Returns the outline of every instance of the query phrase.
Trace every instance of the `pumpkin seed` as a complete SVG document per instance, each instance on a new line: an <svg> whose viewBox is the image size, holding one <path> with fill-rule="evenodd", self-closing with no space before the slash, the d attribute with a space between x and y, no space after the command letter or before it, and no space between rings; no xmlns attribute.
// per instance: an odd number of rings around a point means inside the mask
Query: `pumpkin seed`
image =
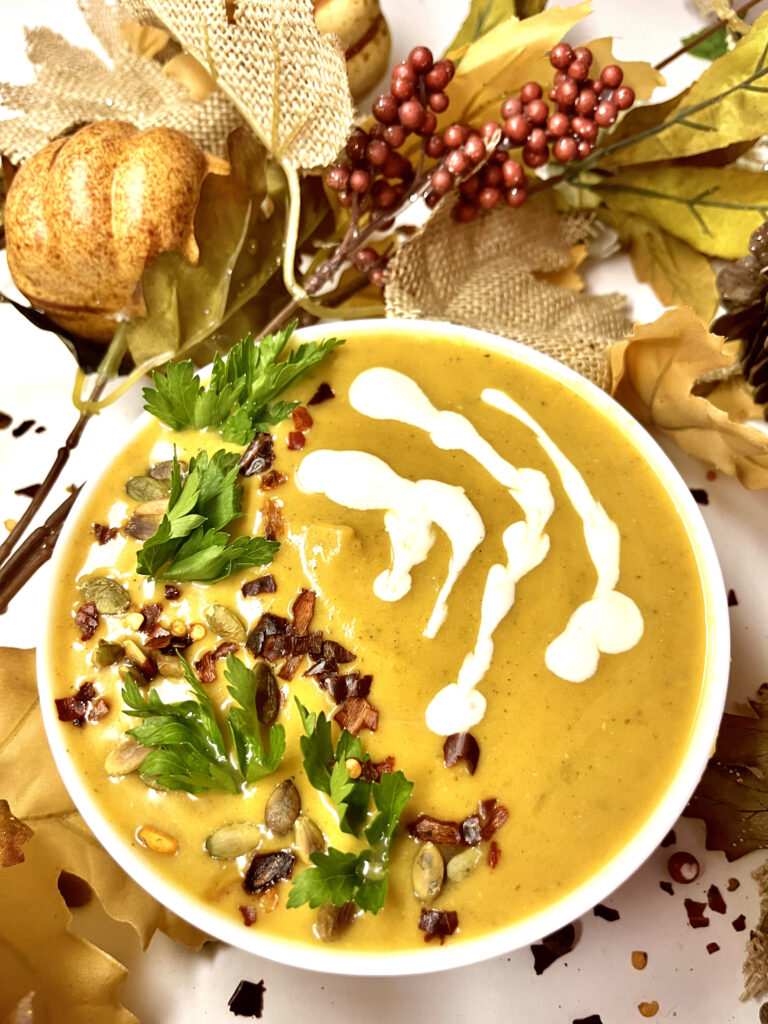
<svg viewBox="0 0 768 1024"><path fill-rule="evenodd" d="M97 646L94 650L92 656L92 662L94 666L101 667L105 667L113 665L123 657L124 653L124 649L121 644L103 640L99 640Z"/></svg>
<svg viewBox="0 0 768 1024"><path fill-rule="evenodd" d="M435 844L427 842L420 847L413 862L412 875L413 887L416 898L426 903L430 903L436 899L441 890L445 872L445 866L441 853Z"/></svg>
<svg viewBox="0 0 768 1024"><path fill-rule="evenodd" d="M212 832L205 841L206 852L215 859L231 860L247 853L259 845L263 835L262 827L254 823L246 821L238 821L225 824Z"/></svg>
<svg viewBox="0 0 768 1024"><path fill-rule="evenodd" d="M113 579L103 576L92 576L84 581L80 587L85 602L93 602L98 612L105 615L118 615L126 612L130 605L130 598L124 588Z"/></svg>
<svg viewBox="0 0 768 1024"><path fill-rule="evenodd" d="M159 527L161 520L161 516L157 515L142 515L134 514L124 528L125 534L134 539L144 541L148 539L154 535Z"/></svg>
<svg viewBox="0 0 768 1024"><path fill-rule="evenodd" d="M267 801L265 809L265 823L274 835L279 836L287 835L294 826L301 809L301 800L297 789L290 779L286 779L275 787Z"/></svg>
<svg viewBox="0 0 768 1024"><path fill-rule="evenodd" d="M276 720L280 706L280 692L276 677L267 662L261 660L256 662L253 670L255 679L255 698L257 717L264 725L271 726Z"/></svg>
<svg viewBox="0 0 768 1024"><path fill-rule="evenodd" d="M149 476L155 480L170 482L172 476L173 464L173 460L165 460L151 467L149 471ZM186 462L182 460L177 460L179 467L182 480L185 478L188 472L188 467Z"/></svg>
<svg viewBox="0 0 768 1024"><path fill-rule="evenodd" d="M213 604L205 611L205 619L210 629L223 639L234 643L243 644L246 638L246 631L244 623L237 614L225 606L218 604Z"/></svg>
<svg viewBox="0 0 768 1024"><path fill-rule="evenodd" d="M480 849L476 847L470 847L455 855L450 859L447 865L446 872L449 879L454 882L460 882L466 879L476 868L482 856Z"/></svg>
<svg viewBox="0 0 768 1024"><path fill-rule="evenodd" d="M143 502L137 505L134 510L134 515L156 515L161 517L168 511L169 502L169 498L161 498Z"/></svg>
<svg viewBox="0 0 768 1024"><path fill-rule="evenodd" d="M331 942L336 940L349 928L353 921L357 910L355 903L351 901L339 907L329 903L323 904L319 909L314 929L316 935L322 942Z"/></svg>
<svg viewBox="0 0 768 1024"><path fill-rule="evenodd" d="M181 678L184 674L184 668L179 658L173 655L162 654L155 651L155 658L159 674L164 677L169 678Z"/></svg>
<svg viewBox="0 0 768 1024"><path fill-rule="evenodd" d="M125 654L133 665L143 673L151 668L149 667L154 664L153 659L150 659L142 647L132 639L128 638L123 641ZM144 676L144 683L148 680L148 676Z"/></svg>
<svg viewBox="0 0 768 1024"><path fill-rule="evenodd" d="M294 826L295 844L300 857L306 862L310 863L310 855L315 852L324 852L326 848L326 842L322 832L313 820L301 814L297 819Z"/></svg>
<svg viewBox="0 0 768 1024"><path fill-rule="evenodd" d="M167 483L149 476L138 476L129 478L126 484L126 492L134 501L144 502L167 497L169 489Z"/></svg>
<svg viewBox="0 0 768 1024"><path fill-rule="evenodd" d="M127 775L137 770L149 752L149 748L142 745L131 737L127 737L118 744L107 756L104 763L105 769L109 775Z"/></svg>

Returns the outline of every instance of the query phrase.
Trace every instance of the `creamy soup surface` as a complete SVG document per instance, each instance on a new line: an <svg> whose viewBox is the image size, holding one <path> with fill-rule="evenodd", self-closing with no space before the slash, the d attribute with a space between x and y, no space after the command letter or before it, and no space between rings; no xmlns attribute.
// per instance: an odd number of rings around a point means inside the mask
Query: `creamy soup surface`
<svg viewBox="0 0 768 1024"><path fill-rule="evenodd" d="M277 772L239 793L188 794L151 788L138 773L109 776L104 761L135 721L121 711L122 663L96 668L91 659L99 640L144 639L129 624L144 604L159 603L161 624L203 624L213 603L237 612L249 633L265 611L288 617L299 590L312 590L316 598L311 626L356 655L343 669L373 675L369 701L379 712L378 729L358 734L373 763L390 758L414 785L393 845L387 901L379 914L360 913L337 941L338 947L359 950L424 948L420 902L413 893L412 866L421 844L406 829L421 813L457 823L477 811L478 801L494 799L508 811L507 821L479 849L474 870L461 880L447 879L431 907L458 912L458 929L445 941L455 943L519 922L586 882L641 829L677 770L696 714L705 664L705 616L699 572L686 532L666 491L644 459L619 430L568 388L516 360L466 343L420 336L416 327L411 337L353 336L285 397L306 403L325 381L336 397L310 407L312 420L303 450L289 449L290 418L275 429L275 469L288 478L273 490L260 490L260 476L241 479L246 493L234 534L263 534L268 499L281 510L280 549L271 565L240 571L213 586L179 582L180 597L169 601L164 587L136 574L138 542L123 533L98 545L91 524L123 528L138 504L126 494L125 483L175 452L185 462L201 450L235 449L214 432L176 432L153 420L116 456L89 502L78 510L79 524L58 584L59 620L50 667L57 697L69 697L89 680L110 709L98 722L60 725L70 755L106 815L156 872L241 925L314 945L316 910L285 907L292 882L284 881L262 895L245 893L241 882L253 853L295 848L293 833L277 838L264 826L254 849L234 860L213 859L205 850L205 838L226 823L246 821L263 826L266 799L284 778L295 781L304 816L314 820L329 846L355 852L363 842L340 832L331 802L308 783L298 746L302 731L294 696L312 711L332 712L334 700L304 673L313 663L304 657L292 681L280 680L287 750ZM548 552L514 584L514 603L493 631L491 664L474 689L485 701L484 715L470 727L481 754L473 775L462 760L450 768L443 764L444 736L427 725L427 710L437 693L456 680L478 637L484 588L492 565L506 566L505 529L526 520L520 502L470 453L439 448L422 427L368 415L349 402L352 383L368 368L392 369L416 382L434 408L462 414L505 463L545 474L555 507L539 531L548 537ZM410 588L396 600L377 596L377 580L392 564L393 546L385 526L386 508L356 508L299 484L303 461L320 452L349 450L374 456L405 481L430 480L462 488L482 522L483 534L446 597L444 622L424 636L450 568L451 544L442 528L427 529L432 544L410 572ZM559 470L569 463L619 531L619 590L641 616L642 634L624 653L601 653L592 676L574 683L546 667L547 650L578 608L593 597L599 575L585 539L584 521ZM83 642L73 617L84 601L78 586L93 574L111 576L127 590L133 604L126 615L101 616L93 637ZM178 842L175 854L154 853L135 837L148 824ZM537 429L482 397L489 386L512 398L535 423ZM209 626L184 652L191 665L223 641ZM184 679L158 677L151 683L168 703L188 698ZM230 703L220 659L206 690L220 712ZM245 598L241 585L269 572L277 591ZM439 847L446 862L467 848ZM240 644L236 655L250 667L255 658ZM542 440L545 435L558 450L560 468ZM292 878L310 865L298 858Z"/></svg>

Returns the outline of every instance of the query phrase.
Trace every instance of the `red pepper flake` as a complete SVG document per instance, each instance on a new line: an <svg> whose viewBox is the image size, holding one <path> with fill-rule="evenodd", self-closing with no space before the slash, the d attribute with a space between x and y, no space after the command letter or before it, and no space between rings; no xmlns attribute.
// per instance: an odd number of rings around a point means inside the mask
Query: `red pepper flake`
<svg viewBox="0 0 768 1024"><path fill-rule="evenodd" d="M79 688L74 696L55 699L55 703L59 720L63 722L70 722L76 726L81 726L85 720L92 722L98 721L108 713L109 707L107 701L97 695L94 685L90 682L85 682Z"/></svg>
<svg viewBox="0 0 768 1024"><path fill-rule="evenodd" d="M256 923L257 917L257 912L254 906L241 904L237 906L243 918L244 924L248 927L250 927Z"/></svg>
<svg viewBox="0 0 768 1024"><path fill-rule="evenodd" d="M739 888L740 884L739 879L732 877L728 879L726 887L729 892L733 892Z"/></svg>
<svg viewBox="0 0 768 1024"><path fill-rule="evenodd" d="M698 877L700 869L699 863L695 856L685 851L678 851L669 858L667 866L670 875L672 879L680 884L690 884Z"/></svg>
<svg viewBox="0 0 768 1024"><path fill-rule="evenodd" d="M341 706L335 717L336 722L355 737L364 727L374 733L378 727L379 714L376 708L365 698L349 697Z"/></svg>
<svg viewBox="0 0 768 1024"><path fill-rule="evenodd" d="M721 892L716 885L711 885L707 892L707 902L710 909L714 912L721 914L725 914L727 908Z"/></svg>
<svg viewBox="0 0 768 1024"><path fill-rule="evenodd" d="M311 406L319 404L335 397L335 394L331 387L327 382L322 382L314 394L307 404Z"/></svg>
<svg viewBox="0 0 768 1024"><path fill-rule="evenodd" d="M501 857L501 850L495 840L492 840L489 848L487 860L488 864L491 869L495 869Z"/></svg>
<svg viewBox="0 0 768 1024"><path fill-rule="evenodd" d="M282 485L287 482L288 478L287 474L275 470L272 470L262 475L260 483L260 490L272 490Z"/></svg>
<svg viewBox="0 0 768 1024"><path fill-rule="evenodd" d="M289 850L279 850L267 853L256 853L250 863L242 883L243 888L250 894L266 892L281 881L289 879L292 874L296 859L295 855Z"/></svg>
<svg viewBox="0 0 768 1024"><path fill-rule="evenodd" d="M268 540L276 540L283 531L284 527L284 523L280 503L271 499L267 499L262 508L262 514L264 525L264 537Z"/></svg>
<svg viewBox="0 0 768 1024"><path fill-rule="evenodd" d="M741 914L731 922L733 927L737 932L741 932L745 930L746 926L746 919L744 914Z"/></svg>
<svg viewBox="0 0 768 1024"><path fill-rule="evenodd" d="M207 685L213 683L216 678L216 670L213 652L208 650L199 659L195 661L194 665L198 672L199 679L202 684Z"/></svg>
<svg viewBox="0 0 768 1024"><path fill-rule="evenodd" d="M440 911L428 908L422 908L417 928L425 932L425 942L430 942L433 938L438 937L442 946L446 937L452 935L458 926L458 914L454 911Z"/></svg>
<svg viewBox="0 0 768 1024"><path fill-rule="evenodd" d="M710 923L709 919L704 915L708 904L685 898L684 903L689 923L692 928L697 928L708 927Z"/></svg>
<svg viewBox="0 0 768 1024"><path fill-rule="evenodd" d="M539 975L558 959L571 951L576 943L576 933L575 926L571 923L543 938L540 943L531 946L531 951L533 955L535 973Z"/></svg>
<svg viewBox="0 0 768 1024"><path fill-rule="evenodd" d="M674 830L670 830L665 837L661 842L660 846L664 848L668 847L676 843L676 834Z"/></svg>
<svg viewBox="0 0 768 1024"><path fill-rule="evenodd" d="M82 640L89 640L93 636L98 625L100 617L94 602L88 602L80 606L75 614L75 621L80 630Z"/></svg>
<svg viewBox="0 0 768 1024"><path fill-rule="evenodd" d="M263 999L265 988L263 980L257 983L241 980L228 1002L228 1007L233 1014L239 1016L261 1018L263 1010Z"/></svg>
<svg viewBox="0 0 768 1024"><path fill-rule="evenodd" d="M714 942L709 942L706 947L707 951L710 955L718 951L719 951L720 947L718 943Z"/></svg>
<svg viewBox="0 0 768 1024"><path fill-rule="evenodd" d="M141 611L143 618L142 623L138 629L142 632L148 633L152 631L162 611L162 606L158 603L143 605Z"/></svg>
<svg viewBox="0 0 768 1024"><path fill-rule="evenodd" d="M297 431L305 432L313 426L313 418L307 409L303 406L299 406L292 411L292 418L294 426Z"/></svg>
<svg viewBox="0 0 768 1024"><path fill-rule="evenodd" d="M118 532L118 527L111 527L97 523L92 523L92 531L99 545L103 545L115 538Z"/></svg>
<svg viewBox="0 0 768 1024"><path fill-rule="evenodd" d="M168 601L175 601L181 598L182 591L176 586L168 583L165 587L165 596Z"/></svg>
<svg viewBox="0 0 768 1024"><path fill-rule="evenodd" d="M292 431L288 433L286 442L289 450L299 451L304 448L306 441L305 435L298 431Z"/></svg>
<svg viewBox="0 0 768 1024"><path fill-rule="evenodd" d="M468 732L450 734L446 739L443 748L444 765L451 768L461 760L466 761L466 766L470 775L474 774L479 760L480 748L475 738Z"/></svg>
<svg viewBox="0 0 768 1024"><path fill-rule="evenodd" d="M605 906L607 905L599 904L593 908L593 912L596 917L599 917L609 922L614 922L620 918L620 914L618 910Z"/></svg>
<svg viewBox="0 0 768 1024"><path fill-rule="evenodd" d="M270 433L259 433L248 446L240 460L239 464L242 475L249 477L258 474L262 474L271 469L275 458L274 449L274 439Z"/></svg>

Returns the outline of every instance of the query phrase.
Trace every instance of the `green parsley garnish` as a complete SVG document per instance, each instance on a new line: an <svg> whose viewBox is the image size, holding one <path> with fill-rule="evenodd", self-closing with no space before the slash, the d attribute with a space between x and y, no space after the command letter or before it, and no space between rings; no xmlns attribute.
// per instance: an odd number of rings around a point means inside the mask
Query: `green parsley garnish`
<svg viewBox="0 0 768 1024"><path fill-rule="evenodd" d="M191 459L188 477L182 486L179 464L174 454L168 510L154 535L144 543L137 556L137 573L159 580L216 582L236 571L271 562L280 544L261 537L239 537L233 540L223 528L241 515L242 487L237 481L240 457L237 453L219 450L210 459L204 450Z"/></svg>
<svg viewBox="0 0 768 1024"><path fill-rule="evenodd" d="M140 775L151 777L167 789L198 793L218 789L238 794L242 786L274 772L282 759L285 749L285 732L282 725L272 725L269 735L269 752L263 749L255 706L255 683L252 671L233 655L228 656L225 670L229 693L240 707L230 706L226 721L233 739L239 771L230 760L212 702L185 659L179 655L184 667L184 677L195 698L171 704L163 702L156 690L151 688L146 699L135 681L128 679L122 692L125 714L145 720L127 732L142 745L152 748L140 765Z"/></svg>
<svg viewBox="0 0 768 1024"><path fill-rule="evenodd" d="M414 786L401 771L382 775L381 780L371 785L371 791L378 814L364 833L369 846L359 853L343 852L333 848L323 853L314 853L310 856L314 866L301 872L294 881L287 902L289 909L308 903L314 909L328 902L340 907L352 900L362 910L377 913L383 906L387 895L389 856L394 833L401 814Z"/></svg>
<svg viewBox="0 0 768 1024"><path fill-rule="evenodd" d="M240 445L249 444L258 432L267 431L285 419L299 403L295 402L275 402L276 397L300 379L344 340L329 338L317 343L304 343L291 350L283 361L277 362L298 325L295 321L285 329L262 339L257 346L250 335L233 347L226 357L215 356L211 376L207 387L202 386L190 360L168 364L166 374L153 373L154 388L144 388L145 409L176 430L211 427L220 431L224 439Z"/></svg>

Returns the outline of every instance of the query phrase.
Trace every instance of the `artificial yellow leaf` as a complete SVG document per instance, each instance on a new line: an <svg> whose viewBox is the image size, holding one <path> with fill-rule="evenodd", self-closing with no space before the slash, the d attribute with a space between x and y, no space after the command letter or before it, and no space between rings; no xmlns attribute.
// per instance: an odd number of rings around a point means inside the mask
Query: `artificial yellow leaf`
<svg viewBox="0 0 768 1024"><path fill-rule="evenodd" d="M636 326L632 334L609 348L613 395L639 420L675 440L682 450L728 475L736 475L747 488L756 489L768 487L768 435L753 427L734 421L705 397L693 393L696 382L705 374L732 365L734 356L723 351L723 340L711 334L690 308L668 310L654 323Z"/></svg>
<svg viewBox="0 0 768 1024"><path fill-rule="evenodd" d="M664 118L660 124L653 122L659 116L654 107L629 112L601 157L601 166L636 164L689 156L725 147L733 143L758 139L764 132L768 117L768 11L759 17L750 31L732 50L713 62L690 87L675 100L664 104ZM633 134L639 137L635 144L628 141Z"/></svg>
<svg viewBox="0 0 768 1024"><path fill-rule="evenodd" d="M643 217L614 210L611 219L622 241L628 248L634 271L639 280L650 285L658 298L665 306L687 305L691 307L703 321L708 322L714 317L719 301L714 272L708 259L689 245Z"/></svg>
<svg viewBox="0 0 768 1024"><path fill-rule="evenodd" d="M728 168L693 167L662 163L639 168L621 169L593 188L610 210L640 215L708 256L733 259L743 256L751 232L768 219L768 174Z"/></svg>
<svg viewBox="0 0 768 1024"><path fill-rule="evenodd" d="M580 243L571 247L572 262L566 267L550 271L534 271L534 276L538 279L556 287L576 291L584 291L584 282L577 271L588 255L587 245Z"/></svg>
<svg viewBox="0 0 768 1024"><path fill-rule="evenodd" d="M42 724L35 680L34 652L0 648L0 799L7 800L14 815L34 830L34 838L23 848L28 861L31 849L37 852L36 861L47 874L55 868L54 884L62 870L88 881L109 916L132 925L144 947L158 928L187 945L200 946L206 937L168 911L136 884L102 848L76 811L55 767ZM17 879L31 879L29 891L17 893L19 901L28 898L31 918L34 911L34 874L15 875ZM17 927L4 909L0 917L0 938L7 937L9 928Z"/></svg>
<svg viewBox="0 0 768 1024"><path fill-rule="evenodd" d="M614 57L612 50L614 40L610 37L603 37L587 44L593 55L595 68L601 70L607 66L614 64L620 64L623 72L623 83L629 86L634 90L636 98L644 100L648 99L656 88L665 84L665 77L647 61L634 61L620 60Z"/></svg>
<svg viewBox="0 0 768 1024"><path fill-rule="evenodd" d="M131 19L120 24L119 31L120 39L138 55L150 60L157 56L167 45L170 39L169 34L156 26L142 25L137 19Z"/></svg>

